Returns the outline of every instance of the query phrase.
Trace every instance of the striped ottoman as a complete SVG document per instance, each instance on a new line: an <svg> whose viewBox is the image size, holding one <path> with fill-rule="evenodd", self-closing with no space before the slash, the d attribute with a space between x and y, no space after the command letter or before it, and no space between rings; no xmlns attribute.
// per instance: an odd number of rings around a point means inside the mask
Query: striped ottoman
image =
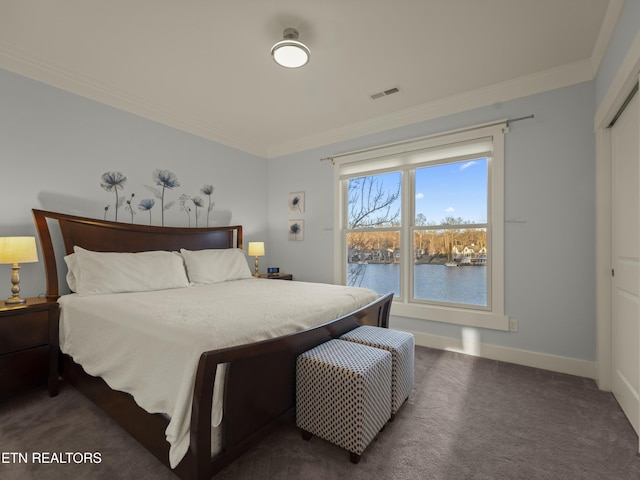
<svg viewBox="0 0 640 480"><path fill-rule="evenodd" d="M391 383L392 357L389 352L359 344L337 340L330 340L302 354L297 358L296 373L296 424L302 430L303 438L307 440L314 434L347 450L353 463L358 463L364 450L391 417Z"/></svg>
<svg viewBox="0 0 640 480"><path fill-rule="evenodd" d="M341 336L340 339L386 350L392 353L393 362L392 373L392 419L402 404L407 399L413 388L414 382L414 338L412 334L380 327L368 326L361 326Z"/></svg>

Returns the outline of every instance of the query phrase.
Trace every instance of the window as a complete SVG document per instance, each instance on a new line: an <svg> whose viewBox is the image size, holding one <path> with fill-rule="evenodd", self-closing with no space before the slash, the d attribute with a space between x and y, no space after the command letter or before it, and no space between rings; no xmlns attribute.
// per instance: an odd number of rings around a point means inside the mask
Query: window
<svg viewBox="0 0 640 480"><path fill-rule="evenodd" d="M429 137L340 156L334 159L336 188L336 280L340 283L369 288L381 294L393 291L395 295L391 314L438 321L507 330L509 320L504 316L503 243L503 137L507 125L499 124Z"/></svg>
<svg viewBox="0 0 640 480"><path fill-rule="evenodd" d="M487 286L489 284L487 262L488 158L484 157L457 161L448 161L415 169L415 192L413 209L416 218L413 227L413 300L431 302L435 304L456 304L462 306L489 307L490 303Z"/></svg>

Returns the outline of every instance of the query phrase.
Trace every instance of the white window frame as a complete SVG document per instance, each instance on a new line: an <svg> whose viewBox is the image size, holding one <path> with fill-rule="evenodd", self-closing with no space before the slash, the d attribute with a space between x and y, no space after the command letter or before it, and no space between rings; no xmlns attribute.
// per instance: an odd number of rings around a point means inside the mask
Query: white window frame
<svg viewBox="0 0 640 480"><path fill-rule="evenodd" d="M412 277L409 266L411 255L401 255L400 296L394 297L391 310L391 315L476 327L508 331L509 322L504 313L504 136L508 129L506 121L419 138L409 141L343 154L332 158L334 166L334 283L346 284L346 231L348 212L348 179L356 176L364 176L402 170L402 203L401 252L413 252L413 233L415 225L413 170L427 162L442 159L442 152L446 151L446 161L475 157L488 157L488 230L487 234L488 254L488 306L466 306L435 305L411 300L412 294Z"/></svg>

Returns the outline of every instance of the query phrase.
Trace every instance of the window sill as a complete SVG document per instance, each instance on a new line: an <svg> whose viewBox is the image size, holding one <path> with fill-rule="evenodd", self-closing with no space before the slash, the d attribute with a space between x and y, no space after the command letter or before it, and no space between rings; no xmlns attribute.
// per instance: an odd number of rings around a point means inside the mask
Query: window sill
<svg viewBox="0 0 640 480"><path fill-rule="evenodd" d="M494 313L468 309L412 304L405 303L395 297L392 304L391 311L392 315L461 325L505 331L509 331L509 321L508 316Z"/></svg>

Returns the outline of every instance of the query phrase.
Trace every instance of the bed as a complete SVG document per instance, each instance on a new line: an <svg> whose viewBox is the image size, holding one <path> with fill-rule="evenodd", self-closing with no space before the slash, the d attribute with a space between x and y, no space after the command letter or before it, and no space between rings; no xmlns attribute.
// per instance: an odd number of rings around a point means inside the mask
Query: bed
<svg viewBox="0 0 640 480"><path fill-rule="evenodd" d="M282 422L292 420L295 407L295 359L300 353L362 325L387 327L393 293L369 298L344 287L316 284L307 287L320 290L308 292L304 283L251 278L234 278L216 285L179 285L165 292L152 291L143 295L160 307L153 316L167 323L197 323L196 312L218 309L220 304L251 304L264 311L256 327L243 326L239 330L252 332L248 338L231 333L210 335L211 343L185 337L175 358L186 358L183 366L168 365L147 376L156 378L154 385L165 384L172 392L171 380L184 379L186 408L170 410L183 413L186 431L183 452L176 453L176 444L167 440L167 432L181 416L159 407L150 407L112 378L109 370L98 375L86 351L98 351L97 347L88 347L71 320L75 314L76 325L87 324L86 330L96 335L106 319L87 313L103 311L113 294L79 295L88 282L86 273L78 293L62 294L62 266L73 252L77 257L132 253L179 252L199 255L209 252L228 256L242 249L242 227L183 228L146 226L91 219L61 213L32 210L41 246L47 283L46 296L61 304L61 328L61 349L69 353L61 353L61 376L109 415L162 462L183 479L203 479L211 477L260 441ZM108 360L123 356L126 367L115 367L110 370L136 371L138 367L134 357L155 358L146 348L157 343L130 333L127 354L118 353L123 341L104 342L97 357ZM146 325L140 310L151 309L130 293L115 293L113 303L119 310L106 316L136 325L139 332L155 332L149 338L157 338L155 324ZM280 331L268 322L283 313L275 310L278 303L285 311L288 304L286 294L318 302L317 307L293 309L287 327ZM307 323L306 310L320 310L326 318ZM234 295L245 295L246 300L216 303L215 298L229 299ZM249 315L241 309L231 315L239 322ZM335 307L343 297L354 297L354 302ZM217 343L224 336L233 338L227 346ZM187 256L183 256L188 271L195 273L198 263L190 270ZM180 367L185 374L170 373ZM173 336L182 337L175 329Z"/></svg>

